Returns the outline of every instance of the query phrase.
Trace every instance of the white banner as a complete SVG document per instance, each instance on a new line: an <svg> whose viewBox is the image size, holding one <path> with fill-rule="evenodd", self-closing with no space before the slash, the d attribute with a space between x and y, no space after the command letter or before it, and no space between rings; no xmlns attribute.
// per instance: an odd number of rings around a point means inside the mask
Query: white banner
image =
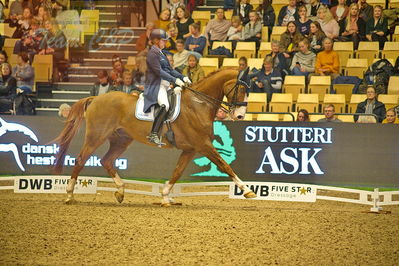
<svg viewBox="0 0 399 266"><path fill-rule="evenodd" d="M14 185L14 193L54 193L65 194L66 190L70 177L62 176L20 176L15 178ZM97 191L97 182L96 178L88 177L79 177L75 186L74 193L79 194L95 194Z"/></svg>
<svg viewBox="0 0 399 266"><path fill-rule="evenodd" d="M258 182L246 182L246 184L257 196L256 200L266 200L285 201L308 202L316 202L316 186L304 184L284 183ZM243 191L235 185L230 185L229 190L229 198L238 199L246 199L243 195Z"/></svg>

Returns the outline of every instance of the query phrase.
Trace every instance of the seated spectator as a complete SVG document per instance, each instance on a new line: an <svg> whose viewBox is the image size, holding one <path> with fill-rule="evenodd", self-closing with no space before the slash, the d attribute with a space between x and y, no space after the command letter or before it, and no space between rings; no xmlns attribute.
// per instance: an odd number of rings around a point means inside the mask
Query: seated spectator
<svg viewBox="0 0 399 266"><path fill-rule="evenodd" d="M29 64L29 57L27 53L22 52L18 54L17 60L17 64L13 69L13 76L16 80L17 82L17 88L25 92L30 93L32 92L32 89L34 85L34 77L35 75L33 67Z"/></svg>
<svg viewBox="0 0 399 266"><path fill-rule="evenodd" d="M227 37L229 41L233 41L233 49L235 49L235 45L237 41L241 39L243 27L241 24L241 21L239 17L237 16L233 16L231 20L231 26L228 31L227 33Z"/></svg>
<svg viewBox="0 0 399 266"><path fill-rule="evenodd" d="M279 70L273 68L273 60L271 56L266 56L264 60L263 66L261 70L249 75L250 78L255 80L251 84L251 92L263 92L267 93L268 102L270 102L273 93L281 93L283 79Z"/></svg>
<svg viewBox="0 0 399 266"><path fill-rule="evenodd" d="M91 92L91 96L98 96L106 93L110 91L114 91L115 89L115 87L110 83L107 71L105 70L100 70L97 74L98 82L92 87Z"/></svg>
<svg viewBox="0 0 399 266"><path fill-rule="evenodd" d="M187 38L191 35L189 28L190 25L194 23L194 21L190 15L190 13L183 7L178 7L176 13L176 25L178 29L178 32L177 39L181 39L185 40Z"/></svg>
<svg viewBox="0 0 399 266"><path fill-rule="evenodd" d="M110 73L110 80L114 87L118 87L118 86L123 84L123 80L122 75L125 70L123 64L122 60L117 56L116 57L114 56L112 64L113 68Z"/></svg>
<svg viewBox="0 0 399 266"><path fill-rule="evenodd" d="M386 114L386 118L382 121L382 124L399 124L399 120L397 116L397 114L395 110L396 109L390 108L392 109L387 110Z"/></svg>
<svg viewBox="0 0 399 266"><path fill-rule="evenodd" d="M182 39L178 39L176 42L176 52L173 56L174 64L175 64L175 68L178 69L182 70L184 68L187 61L189 55L189 51L186 50L184 46L184 42Z"/></svg>
<svg viewBox="0 0 399 266"><path fill-rule="evenodd" d="M326 7L319 1L321 0L311 0L310 3L310 8L308 8L307 13L308 11L308 16L312 21L317 20L318 12L321 7Z"/></svg>
<svg viewBox="0 0 399 266"><path fill-rule="evenodd" d="M142 91L144 90L145 80L145 74L147 70L146 56L142 55L140 55L136 57L136 69L132 71L132 79L133 85Z"/></svg>
<svg viewBox="0 0 399 266"><path fill-rule="evenodd" d="M170 20L173 22L175 22L175 18L177 13L177 9L180 7L182 7L184 8L185 6L182 0L171 0L168 5L168 7L170 11Z"/></svg>
<svg viewBox="0 0 399 266"><path fill-rule="evenodd" d="M177 33L177 28L174 23L170 23L168 26L168 32L167 30L168 36L168 40L166 41L164 50L168 51L170 53L174 54L176 51L176 43L178 32Z"/></svg>
<svg viewBox="0 0 399 266"><path fill-rule="evenodd" d="M310 33L308 39L310 43L310 47L313 52L317 54L319 52L322 50L322 43L323 41L326 36L321 27L320 23L316 21L315 21L311 23L310 28Z"/></svg>
<svg viewBox="0 0 399 266"><path fill-rule="evenodd" d="M256 48L258 49L260 44L262 28L262 25L256 12L257 11L251 11L249 15L250 19L250 20L244 27L242 31L242 35L241 39L248 42L255 42L256 44Z"/></svg>
<svg viewBox="0 0 399 266"><path fill-rule="evenodd" d="M283 6L279 13L278 18L278 25L281 26L287 26L287 24L291 21L293 21L298 20L299 16L298 17L297 6L297 1L295 0L289 0L289 4L287 6Z"/></svg>
<svg viewBox="0 0 399 266"><path fill-rule="evenodd" d="M46 27L45 26L46 21L49 21L51 19L51 15L50 15L48 10L43 6L40 6L38 10L37 16L33 17L39 22L39 27L42 28Z"/></svg>
<svg viewBox="0 0 399 266"><path fill-rule="evenodd" d="M14 20L9 24L11 28L12 27L16 27L16 28L13 34L12 38L14 38L18 39L28 32L29 32L32 16L31 12L29 8L25 8L23 11L23 14L21 18L22 19Z"/></svg>
<svg viewBox="0 0 399 266"><path fill-rule="evenodd" d="M284 54L285 58L292 58L293 55L299 50L298 46L299 42L303 39L303 37L298 31L295 22L291 21L287 24L287 30L281 35L280 40L280 51Z"/></svg>
<svg viewBox="0 0 399 266"><path fill-rule="evenodd" d="M1 65L1 70L0 91L0 112L7 112L12 109L13 105L13 101L16 96L17 83L15 79L12 75L11 67L8 63L4 63L2 64Z"/></svg>
<svg viewBox="0 0 399 266"><path fill-rule="evenodd" d="M253 9L253 7L250 3L249 5L249 0L237 0L236 5L233 12L233 16L239 16L243 24L244 25L245 25L249 22L250 18L249 19L249 14Z"/></svg>
<svg viewBox="0 0 399 266"><path fill-rule="evenodd" d="M60 105L59 108L58 116L63 118L67 118L68 117L71 110L71 106L65 103L64 103Z"/></svg>
<svg viewBox="0 0 399 266"><path fill-rule="evenodd" d="M296 121L299 122L310 122L309 114L307 110L305 109L300 109L298 112Z"/></svg>
<svg viewBox="0 0 399 266"><path fill-rule="evenodd" d="M140 92L143 92L139 88L133 85L132 81L132 73L126 70L125 70L122 75L123 80L123 84L119 86L116 90L119 91L138 96Z"/></svg>
<svg viewBox="0 0 399 266"><path fill-rule="evenodd" d="M258 7L257 11L262 14L263 21L263 25L267 27L268 27L268 32L269 36L271 35L273 27L275 24L276 19L276 15L274 10L272 6L272 1L270 0L263 0L262 4Z"/></svg>
<svg viewBox="0 0 399 266"><path fill-rule="evenodd" d="M36 19L32 19L31 23L31 27L29 31L25 34L22 36L21 40L18 40L15 45L13 53L15 54L19 54L20 52L24 52L28 53L29 57L29 60L32 64L34 56L38 53L40 49L39 49L43 36L40 29L39 28L39 24L37 20Z"/></svg>
<svg viewBox="0 0 399 266"><path fill-rule="evenodd" d="M309 74L315 71L315 68L316 54L311 51L309 51L309 43L307 39L303 39L303 40L299 42L299 52L296 53L293 58L292 63L290 68L293 75L299 76L303 76L303 75L307 77Z"/></svg>
<svg viewBox="0 0 399 266"><path fill-rule="evenodd" d="M339 66L340 68L339 58L338 54L334 51L333 50L333 41L329 38L328 37L323 40L323 46L324 50L323 51L318 53L316 58L315 73L310 74L309 76L316 75L326 76L330 75L332 80L339 76Z"/></svg>
<svg viewBox="0 0 399 266"><path fill-rule="evenodd" d="M155 28L159 29L163 29L163 30L167 31L167 26L170 22L171 14L170 9L166 8L164 9L163 9L159 15L159 19L154 22Z"/></svg>
<svg viewBox="0 0 399 266"><path fill-rule="evenodd" d="M331 13L328 8L324 7L319 8L318 13L318 20L317 20L320 24L323 31L328 38L333 39L337 38L339 34L339 26L336 20L333 18Z"/></svg>
<svg viewBox="0 0 399 266"><path fill-rule="evenodd" d="M136 43L136 49L138 53L139 53L147 48L151 47L150 46L150 41L149 37L151 32L154 28L154 23L151 22L146 24L146 31L141 34L138 39Z"/></svg>
<svg viewBox="0 0 399 266"><path fill-rule="evenodd" d="M239 60L239 71L242 71L247 69L248 67L248 62L247 58L243 56L244 57L240 57Z"/></svg>
<svg viewBox="0 0 399 266"><path fill-rule="evenodd" d="M206 39L200 32L200 22L198 22L190 25L190 31L192 35L187 38L185 42L185 49L189 51L194 52L201 56L202 56L204 50L206 45Z"/></svg>
<svg viewBox="0 0 399 266"><path fill-rule="evenodd" d="M55 0L57 1L53 1L52 9L53 7L52 15L53 17L57 17L62 11L67 10L68 2L68 0Z"/></svg>
<svg viewBox="0 0 399 266"><path fill-rule="evenodd" d="M318 122L342 122L341 120L335 117L335 108L333 104L329 104L324 107L324 112L325 118L319 119Z"/></svg>
<svg viewBox="0 0 399 266"><path fill-rule="evenodd" d="M339 24L340 27L339 38L337 38L341 41L352 41L354 44L354 49L357 50L360 41L365 40L366 30L366 24L363 19L359 17L359 10L357 4L353 3L349 8L349 13L346 19L341 20Z"/></svg>
<svg viewBox="0 0 399 266"><path fill-rule="evenodd" d="M347 5L345 0L338 0L338 5L335 6L330 9L334 19L338 22L346 18L349 13L349 9Z"/></svg>
<svg viewBox="0 0 399 266"><path fill-rule="evenodd" d="M366 38L370 41L378 41L379 43L379 49L382 50L384 49L384 44L387 40L387 36L389 32L388 29L388 23L387 18L383 17L382 14L383 9L380 5L376 5L374 8L373 17L368 20L366 24Z"/></svg>
<svg viewBox="0 0 399 266"><path fill-rule="evenodd" d="M357 107L356 112L356 113L373 114L377 116L377 122L374 116L361 116L355 115L354 118L355 122L362 123L374 123L376 122L381 123L385 117L386 113L385 105L377 100L377 96L375 88L373 86L369 86L367 89L367 98L364 102L360 102Z"/></svg>
<svg viewBox="0 0 399 266"><path fill-rule="evenodd" d="M0 66L4 63L8 63L8 57L7 53L3 50L1 50L0 53Z"/></svg>
<svg viewBox="0 0 399 266"><path fill-rule="evenodd" d="M191 54L191 55L188 56L187 66L183 69L182 73L183 75L188 77L192 82L193 83L197 83L197 82L205 77L205 74L201 66L199 66L197 57Z"/></svg>
<svg viewBox="0 0 399 266"><path fill-rule="evenodd" d="M216 17L208 22L208 23L205 30L205 36L207 39L211 48L213 41L226 41L227 37L227 33L231 25L231 22L225 19L224 12L223 8L218 8L215 13Z"/></svg>
<svg viewBox="0 0 399 266"><path fill-rule="evenodd" d="M303 5L298 8L298 13L299 19L295 21L299 33L303 35L304 37L308 37L310 30L310 25L312 21L307 16L307 9L305 5Z"/></svg>
<svg viewBox="0 0 399 266"><path fill-rule="evenodd" d="M283 77L287 74L288 74L289 65L287 64L287 60L285 56L284 57L284 53L280 52L280 42L275 40L274 39L271 43L272 52L269 54L267 55L272 57L273 68L277 69L283 76Z"/></svg>
<svg viewBox="0 0 399 266"><path fill-rule="evenodd" d="M23 0L17 0L13 2L12 2L9 9L9 20L5 21L7 22L14 21L21 19L23 14L23 4L22 6Z"/></svg>
<svg viewBox="0 0 399 266"><path fill-rule="evenodd" d="M369 20L368 19L373 17L373 7L366 2L366 0L358 0L357 5L358 3L359 9L359 16L365 21Z"/></svg>
<svg viewBox="0 0 399 266"><path fill-rule="evenodd" d="M51 19L53 12L52 0L38 0L39 2L36 8L37 8L37 12L38 14L38 10L40 7L44 7L47 12L48 12L50 16L49 15L49 19ZM33 4L34 6L36 5L34 4Z"/></svg>

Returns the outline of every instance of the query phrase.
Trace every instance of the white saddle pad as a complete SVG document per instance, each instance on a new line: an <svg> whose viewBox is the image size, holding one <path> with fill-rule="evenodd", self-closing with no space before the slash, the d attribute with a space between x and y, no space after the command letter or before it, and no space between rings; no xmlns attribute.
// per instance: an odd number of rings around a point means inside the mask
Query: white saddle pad
<svg viewBox="0 0 399 266"><path fill-rule="evenodd" d="M137 99L135 114L136 118L140 120L147 121L153 121L154 119L154 111L155 107L153 106L151 107L151 111L148 113L144 113L143 108L144 110L144 98L143 94L140 94L138 101ZM177 118L180 112L181 93L177 93L176 96L176 105L174 111L174 112L171 116L170 115L168 120L172 122Z"/></svg>

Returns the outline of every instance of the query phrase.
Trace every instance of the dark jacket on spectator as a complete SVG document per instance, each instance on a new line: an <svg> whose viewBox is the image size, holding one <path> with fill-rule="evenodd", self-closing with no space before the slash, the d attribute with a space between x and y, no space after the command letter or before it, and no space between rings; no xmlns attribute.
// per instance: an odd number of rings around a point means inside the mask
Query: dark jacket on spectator
<svg viewBox="0 0 399 266"><path fill-rule="evenodd" d="M266 7L263 10L263 25L266 26L273 26L275 25L276 17L275 12L272 6L271 5Z"/></svg>
<svg viewBox="0 0 399 266"><path fill-rule="evenodd" d="M2 76L0 82L0 97L9 99L13 99L16 95L17 82L15 78L10 75L8 76Z"/></svg>
<svg viewBox="0 0 399 266"><path fill-rule="evenodd" d="M364 38L366 34L366 24L364 20L360 17L359 18L357 21L357 25L359 34L360 37ZM346 31L345 30L347 25L347 20L345 19L343 19L339 21L339 25L340 29L339 31L339 35L342 36L342 33Z"/></svg>
<svg viewBox="0 0 399 266"><path fill-rule="evenodd" d="M253 6L249 4L246 4L245 8L244 6L244 11L245 15L243 16L241 15L240 10L241 6L240 2L238 2L235 7L233 13L234 16L239 16L241 20L243 25L247 24L249 21L249 13L253 10Z"/></svg>
<svg viewBox="0 0 399 266"><path fill-rule="evenodd" d="M287 10L288 6L283 6L279 13L278 18L278 25L282 25L284 17L285 17ZM298 20L299 19L298 10L297 8L296 11L293 16L294 16L295 20Z"/></svg>
<svg viewBox="0 0 399 266"><path fill-rule="evenodd" d="M97 83L91 88L91 96L98 96L100 87L100 85L101 84ZM108 82L109 86L107 92L118 90L111 84L113 83Z"/></svg>
<svg viewBox="0 0 399 266"><path fill-rule="evenodd" d="M373 110L373 115L374 113L377 117L377 122L380 123L383 121L386 115L386 109L384 104L383 103L376 100L375 101L375 102ZM365 113L366 109L367 102L367 98L365 101L358 104L356 111L356 113ZM354 117L355 121L357 121L359 117L355 115Z"/></svg>
<svg viewBox="0 0 399 266"><path fill-rule="evenodd" d="M384 32L385 36L388 35L388 22L387 18L380 18L376 25L374 22L375 22L373 17L369 19L366 24L366 34L371 34L375 31L377 32L381 31Z"/></svg>

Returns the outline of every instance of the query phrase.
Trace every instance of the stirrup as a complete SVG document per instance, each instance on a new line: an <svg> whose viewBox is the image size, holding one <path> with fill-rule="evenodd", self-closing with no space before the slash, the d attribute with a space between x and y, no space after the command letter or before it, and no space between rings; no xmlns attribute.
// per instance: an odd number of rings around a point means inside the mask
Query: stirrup
<svg viewBox="0 0 399 266"><path fill-rule="evenodd" d="M156 133L152 133L148 136L147 137L147 138L149 141L150 142L158 145L159 146L167 145L165 143L161 142L161 141L157 134Z"/></svg>

